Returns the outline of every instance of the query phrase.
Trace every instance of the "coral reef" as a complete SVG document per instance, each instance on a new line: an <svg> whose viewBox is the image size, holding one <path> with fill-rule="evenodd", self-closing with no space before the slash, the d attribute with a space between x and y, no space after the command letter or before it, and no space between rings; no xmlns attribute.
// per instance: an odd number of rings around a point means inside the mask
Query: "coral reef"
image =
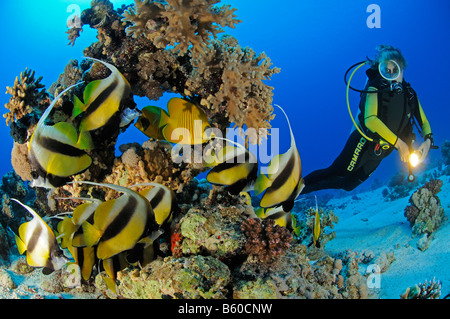
<svg viewBox="0 0 450 319"><path fill-rule="evenodd" d="M159 259L153 262L141 270L135 269L126 269L118 273L117 279L118 283L117 294L122 297L135 299L144 298L149 299L173 298L198 299L202 298L207 299L223 299L227 297L228 293L228 286L231 280L231 274L229 268L223 263L216 258L205 256L191 256L178 258L168 257L163 260ZM100 281L97 275L96 282Z"/></svg>
<svg viewBox="0 0 450 319"><path fill-rule="evenodd" d="M436 194L440 191L442 184L442 180L432 180L416 190L409 199L410 205L405 208L404 215L410 223L412 230L415 235L427 234L430 235L437 230L444 220L444 210L441 205L439 198Z"/></svg>
<svg viewBox="0 0 450 319"><path fill-rule="evenodd" d="M433 280L429 282L425 281L424 283L420 283L410 287L408 287L404 293L399 296L403 299L439 299L441 293L441 289L442 283L438 280L437 282L434 277Z"/></svg>
<svg viewBox="0 0 450 319"><path fill-rule="evenodd" d="M336 237L335 231L329 231L329 229L333 229L339 220L338 216L331 210L327 209L319 208L320 222L320 227L321 231L318 240L320 244L320 249L312 245L313 241L312 237L313 235L315 212L317 211L313 208L309 207L303 214L293 214L297 221L297 225L300 225L300 232L296 237L299 242L308 246L308 251L307 253L309 258L314 260L323 256L326 243Z"/></svg>
<svg viewBox="0 0 450 319"><path fill-rule="evenodd" d="M234 10L228 6L214 7L218 0L195 0L185 4L181 0L161 1L135 1L135 5L116 11L104 1L92 1L91 8L82 12L81 21L98 30L98 42L94 43L84 51L85 55L112 62L130 82L133 94L155 100L159 99L164 92L178 93L200 104L204 109L213 125L225 130L231 122L241 128L255 128L247 133L251 143L258 143L260 137L266 137L273 111L272 102L272 88L263 82L279 71L265 54L256 54L251 48L241 48L235 39L223 37L217 41L216 35L223 30L217 25L233 27L238 20L234 19ZM124 23L120 22L121 16Z"/></svg>
<svg viewBox="0 0 450 319"><path fill-rule="evenodd" d="M125 10L122 21L132 24L126 28L126 34L135 38L144 37L152 41L157 48L163 49L169 46L174 46L174 50L180 55L184 55L192 44L192 52L201 52L209 43L211 36L216 38L218 33L224 32L220 26L234 28L234 25L242 21L236 19L234 13L236 10L227 5L220 7L212 7L221 0L193 0L189 1L177 0L158 1L142 0L135 0L135 5Z"/></svg>
<svg viewBox="0 0 450 319"><path fill-rule="evenodd" d="M275 224L275 220L269 219L249 218L241 224L241 228L247 239L245 246L245 251L251 258L257 262L270 263L276 260L287 249L288 249L293 238L289 231L284 227Z"/></svg>
<svg viewBox="0 0 450 319"><path fill-rule="evenodd" d="M35 78L35 71L27 68L22 73L21 71L20 78L16 77L13 87L7 87L6 93L12 96L9 101L5 106L10 112L3 115L6 120L7 127L11 123L21 119L26 115L32 112L35 108L42 110L49 104L48 95L45 91L44 86L41 82L42 78L43 77Z"/></svg>

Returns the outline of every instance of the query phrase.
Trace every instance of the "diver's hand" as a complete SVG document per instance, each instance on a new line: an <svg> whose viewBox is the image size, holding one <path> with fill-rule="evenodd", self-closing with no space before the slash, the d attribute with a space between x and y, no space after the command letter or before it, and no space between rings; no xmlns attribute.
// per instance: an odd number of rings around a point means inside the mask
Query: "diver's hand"
<svg viewBox="0 0 450 319"><path fill-rule="evenodd" d="M420 162L422 162L427 156L429 152L431 145L431 141L430 139L426 139L420 146L418 149L418 151L422 153L422 155L419 161Z"/></svg>
<svg viewBox="0 0 450 319"><path fill-rule="evenodd" d="M397 143L396 141L395 147L399 152L400 157L402 162L409 162L409 158L410 154L409 148L407 144L399 138L398 137Z"/></svg>

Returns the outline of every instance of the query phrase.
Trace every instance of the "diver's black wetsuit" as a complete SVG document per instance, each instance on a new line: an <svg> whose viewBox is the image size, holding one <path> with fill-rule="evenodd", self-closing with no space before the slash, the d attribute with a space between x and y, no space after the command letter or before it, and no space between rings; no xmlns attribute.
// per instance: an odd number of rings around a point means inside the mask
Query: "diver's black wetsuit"
<svg viewBox="0 0 450 319"><path fill-rule="evenodd" d="M369 78L365 91L378 89L378 93L369 93L377 96L370 98L376 102L369 102L368 93L363 93L360 104L361 112L359 118L362 129L368 137L373 138L374 142L367 140L355 129L351 134L342 151L330 167L314 171L304 178L305 186L301 193L304 194L323 189L343 189L348 191L352 190L366 180L374 171L385 157L393 151L397 138L401 138L409 146L414 138L412 118L414 117L422 128L424 136L431 135L431 129L414 91L409 84L403 80L402 84L403 90L400 94L384 89L386 84L375 70L370 69L366 72ZM384 148L377 146L378 140L385 141Z"/></svg>

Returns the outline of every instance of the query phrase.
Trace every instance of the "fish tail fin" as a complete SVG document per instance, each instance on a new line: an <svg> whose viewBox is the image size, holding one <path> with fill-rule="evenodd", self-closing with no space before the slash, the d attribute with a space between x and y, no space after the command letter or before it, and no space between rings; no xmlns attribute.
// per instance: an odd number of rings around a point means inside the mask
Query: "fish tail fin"
<svg viewBox="0 0 450 319"><path fill-rule="evenodd" d="M290 130L291 140L291 144L294 145L295 145L295 140L292 129L289 119L288 115L286 113L282 107L276 104L274 105L276 106L283 112L288 124Z"/></svg>
<svg viewBox="0 0 450 319"><path fill-rule="evenodd" d="M99 242L101 236L101 232L96 228L92 225L87 222L83 222L82 225L83 232L84 242L86 246L91 247L95 245Z"/></svg>
<svg viewBox="0 0 450 319"><path fill-rule="evenodd" d="M77 145L78 148L82 150L90 150L94 149L94 144L90 132L86 131L81 131L76 145Z"/></svg>
<svg viewBox="0 0 450 319"><path fill-rule="evenodd" d="M21 255L26 251L26 246L25 244L19 236L15 235L15 239L18 250Z"/></svg>
<svg viewBox="0 0 450 319"><path fill-rule="evenodd" d="M254 192L257 197L259 195L270 186L272 182L271 181L265 174L259 174L255 182L254 187Z"/></svg>
<svg viewBox="0 0 450 319"><path fill-rule="evenodd" d="M72 117L73 118L77 117L77 116L85 111L85 106L83 102L75 95L74 94L73 102Z"/></svg>

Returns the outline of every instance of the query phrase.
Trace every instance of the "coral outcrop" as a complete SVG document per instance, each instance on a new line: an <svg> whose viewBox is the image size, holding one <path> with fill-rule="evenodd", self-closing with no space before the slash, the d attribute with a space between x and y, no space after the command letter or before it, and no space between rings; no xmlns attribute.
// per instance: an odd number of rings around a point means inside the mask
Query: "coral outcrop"
<svg viewBox="0 0 450 319"><path fill-rule="evenodd" d="M249 218L241 224L241 228L247 239L245 246L246 253L256 262L269 263L274 261L288 249L293 238L289 231L284 227L275 224L274 220L270 219Z"/></svg>
<svg viewBox="0 0 450 319"><path fill-rule="evenodd" d="M437 195L442 185L442 180L432 180L416 190L409 199L410 205L405 208L404 215L410 223L414 234L418 235L425 234L430 235L437 230L444 220L444 210Z"/></svg>
<svg viewBox="0 0 450 319"><path fill-rule="evenodd" d="M189 46L192 45L192 52L201 52L209 43L211 36L216 38L218 33L224 32L221 27L228 27L232 28L241 21L236 19L234 13L237 10L227 5L219 7L213 7L221 0L193 0L189 1L177 0L156 1L144 0L135 0L135 5L127 9L123 14L123 21L132 24L126 28L127 34L135 38L144 37L152 41L157 48L163 49L169 46L174 46L174 50L180 55L184 55L188 50Z"/></svg>
<svg viewBox="0 0 450 319"><path fill-rule="evenodd" d="M22 73L21 71L20 77L16 77L13 87L7 87L6 93L11 95L10 101L4 105L10 112L3 115L6 120L6 125L19 120L37 108L42 111L49 104L48 96L44 88L45 86L41 83L42 77L35 79L35 71L27 68Z"/></svg>
<svg viewBox="0 0 450 319"><path fill-rule="evenodd" d="M179 258L169 257L156 260L141 270L135 269L127 269L118 273L117 279L118 283L117 294L122 297L137 299L143 298L148 299L174 298L195 299L223 299L227 297L229 292L228 286L231 281L231 273L228 267L223 263L214 257L202 256L180 257ZM99 275L96 280L98 286L102 287ZM106 293L107 288L103 287Z"/></svg>
<svg viewBox="0 0 450 319"><path fill-rule="evenodd" d="M279 71L278 67L273 69L270 59L263 53L257 54L250 48L243 48L231 37L216 39L218 34L223 31L221 27L233 27L238 22L233 14L235 10L226 5L220 7L214 6L219 0L198 0L186 2L179 0L162 1L138 0L131 7L115 10L104 0L92 1L91 8L84 11L81 16L82 23L96 29L98 33L98 40L84 51L85 55L112 62L130 82L133 94L147 97L152 100L157 100L166 92L178 93L203 107L213 125L224 129L232 123L241 128L252 128L247 136L253 144L267 136L267 130L273 117L272 96L272 88L263 82Z"/></svg>
<svg viewBox="0 0 450 319"><path fill-rule="evenodd" d="M423 283L420 283L410 287L408 287L404 293L399 296L403 299L439 299L441 293L441 289L442 285L440 281L436 281L434 277L433 280L429 282L427 280Z"/></svg>

